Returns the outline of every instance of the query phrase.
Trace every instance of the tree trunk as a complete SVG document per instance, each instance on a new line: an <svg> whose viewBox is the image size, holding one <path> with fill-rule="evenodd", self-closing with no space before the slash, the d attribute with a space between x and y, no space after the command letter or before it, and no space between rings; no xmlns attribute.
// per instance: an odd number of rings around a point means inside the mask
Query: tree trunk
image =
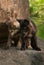
<svg viewBox="0 0 44 65"><path fill-rule="evenodd" d="M18 0L18 18L22 18L20 19L24 18L28 19L29 17L29 1L27 0Z"/></svg>
<svg viewBox="0 0 44 65"><path fill-rule="evenodd" d="M29 19L29 1L27 0L0 0L0 7L4 10L10 12L11 12L12 9L13 12L15 17L15 14L17 14L17 18L22 19L27 18L25 19ZM2 16L2 18L3 18L3 17Z"/></svg>

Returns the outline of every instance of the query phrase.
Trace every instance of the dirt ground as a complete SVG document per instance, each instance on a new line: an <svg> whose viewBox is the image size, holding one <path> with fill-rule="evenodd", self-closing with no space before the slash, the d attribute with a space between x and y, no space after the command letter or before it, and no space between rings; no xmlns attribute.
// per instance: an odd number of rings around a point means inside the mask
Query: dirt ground
<svg viewBox="0 0 44 65"><path fill-rule="evenodd" d="M43 41L39 39L38 40L38 46L43 50L41 51L36 51L31 48L27 49L29 50L22 51L15 48L16 47L14 47L9 48L11 49L5 50L2 48L0 48L0 65L44 65L44 41Z"/></svg>

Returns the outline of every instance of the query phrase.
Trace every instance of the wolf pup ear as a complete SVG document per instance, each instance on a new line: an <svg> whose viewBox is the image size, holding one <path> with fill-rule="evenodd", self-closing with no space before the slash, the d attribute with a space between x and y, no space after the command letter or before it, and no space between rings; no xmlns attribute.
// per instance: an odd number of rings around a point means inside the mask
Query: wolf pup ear
<svg viewBox="0 0 44 65"><path fill-rule="evenodd" d="M24 21L23 19L22 19L16 19L20 24L21 26Z"/></svg>
<svg viewBox="0 0 44 65"><path fill-rule="evenodd" d="M25 19L24 20L24 21L29 22L29 20Z"/></svg>
<svg viewBox="0 0 44 65"><path fill-rule="evenodd" d="M20 23L21 20L19 19L15 19Z"/></svg>
<svg viewBox="0 0 44 65"><path fill-rule="evenodd" d="M25 24L29 25L27 24L29 24L29 20L25 19L24 20Z"/></svg>

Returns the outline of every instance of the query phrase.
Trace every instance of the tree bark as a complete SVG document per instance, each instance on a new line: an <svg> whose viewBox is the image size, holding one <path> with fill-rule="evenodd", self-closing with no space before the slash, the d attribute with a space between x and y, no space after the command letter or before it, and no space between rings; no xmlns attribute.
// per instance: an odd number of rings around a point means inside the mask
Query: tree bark
<svg viewBox="0 0 44 65"><path fill-rule="evenodd" d="M28 19L29 17L29 1L27 0L18 0L18 18L22 18L20 19L24 18Z"/></svg>
<svg viewBox="0 0 44 65"><path fill-rule="evenodd" d="M23 18L28 19L29 19L29 1L27 0L0 0L0 6L2 9L11 13L11 9L13 11L12 15L13 13L15 17L15 14L17 14L17 18L20 19L25 19ZM1 14L1 16L2 16L2 15Z"/></svg>

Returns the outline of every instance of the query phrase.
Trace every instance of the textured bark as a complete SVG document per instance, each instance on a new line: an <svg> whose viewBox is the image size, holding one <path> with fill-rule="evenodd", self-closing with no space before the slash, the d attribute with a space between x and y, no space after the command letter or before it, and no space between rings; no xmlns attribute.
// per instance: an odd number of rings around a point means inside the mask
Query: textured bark
<svg viewBox="0 0 44 65"><path fill-rule="evenodd" d="M27 20L29 17L29 4L28 0L0 0L0 8L2 8L2 9L11 13L12 10L12 14L13 16L17 15L17 18L22 19L26 18ZM1 12L1 16L0 16L1 18L2 14ZM6 15L4 15L5 17L6 19ZM3 14L5 14L4 12ZM3 18L4 17L2 17L2 18Z"/></svg>
<svg viewBox="0 0 44 65"><path fill-rule="evenodd" d="M18 18L24 18L28 19L29 17L29 4L28 0L18 0Z"/></svg>

